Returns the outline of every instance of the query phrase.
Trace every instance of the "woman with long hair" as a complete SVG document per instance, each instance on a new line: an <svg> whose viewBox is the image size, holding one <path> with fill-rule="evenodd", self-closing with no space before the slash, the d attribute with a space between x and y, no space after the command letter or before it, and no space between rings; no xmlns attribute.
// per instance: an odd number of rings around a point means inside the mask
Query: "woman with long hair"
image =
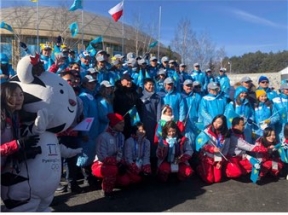
<svg viewBox="0 0 288 215"><path fill-rule="evenodd" d="M229 149L230 141L230 133L227 126L226 117L222 114L221 114L214 117L211 124L206 127L203 132L202 131L199 135L206 137L203 140L203 145L200 151L199 155L200 163L197 167L197 170L200 176L205 182L210 183L216 183L222 181L222 167L225 165ZM199 137L197 137L197 141L199 141Z"/></svg>

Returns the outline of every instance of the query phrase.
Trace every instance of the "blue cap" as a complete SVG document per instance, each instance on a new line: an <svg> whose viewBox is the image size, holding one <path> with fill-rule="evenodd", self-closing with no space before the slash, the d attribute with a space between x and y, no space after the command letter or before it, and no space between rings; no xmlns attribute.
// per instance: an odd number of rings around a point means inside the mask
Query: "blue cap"
<svg viewBox="0 0 288 215"><path fill-rule="evenodd" d="M9 63L9 59L7 55L3 53L0 53L0 56L1 64L8 64Z"/></svg>
<svg viewBox="0 0 288 215"><path fill-rule="evenodd" d="M78 56L81 58L90 57L90 56L89 52L85 51L84 51Z"/></svg>
<svg viewBox="0 0 288 215"><path fill-rule="evenodd" d="M263 81L268 81L269 83L269 79L265 76L260 76L259 79L258 84Z"/></svg>

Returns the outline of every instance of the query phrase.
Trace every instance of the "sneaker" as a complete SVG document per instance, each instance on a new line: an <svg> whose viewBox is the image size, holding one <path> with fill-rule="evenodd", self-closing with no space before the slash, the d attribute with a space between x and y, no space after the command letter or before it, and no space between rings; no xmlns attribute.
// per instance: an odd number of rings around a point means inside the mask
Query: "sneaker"
<svg viewBox="0 0 288 215"><path fill-rule="evenodd" d="M57 193L63 193L67 192L67 186L60 184L59 184L56 190Z"/></svg>

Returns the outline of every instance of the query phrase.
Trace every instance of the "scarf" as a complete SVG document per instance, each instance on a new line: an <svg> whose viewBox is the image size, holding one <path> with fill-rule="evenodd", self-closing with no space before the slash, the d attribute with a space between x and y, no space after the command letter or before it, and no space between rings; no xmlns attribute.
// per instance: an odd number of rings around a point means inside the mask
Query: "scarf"
<svg viewBox="0 0 288 215"><path fill-rule="evenodd" d="M143 94L141 98L142 102L145 103L145 102L150 100L151 96L154 94L154 90L153 92L148 92L145 88L142 93Z"/></svg>
<svg viewBox="0 0 288 215"><path fill-rule="evenodd" d="M171 137L167 137L166 140L167 144L168 142L169 148L169 149L167 161L170 163L174 162L176 150L175 147L177 146L175 146L177 142L177 138L176 137L172 138Z"/></svg>

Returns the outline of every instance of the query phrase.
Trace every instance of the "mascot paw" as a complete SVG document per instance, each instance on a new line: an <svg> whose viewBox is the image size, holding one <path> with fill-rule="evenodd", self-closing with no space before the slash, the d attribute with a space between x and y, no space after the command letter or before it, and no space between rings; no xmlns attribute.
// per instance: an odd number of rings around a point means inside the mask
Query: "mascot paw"
<svg viewBox="0 0 288 215"><path fill-rule="evenodd" d="M38 110L36 119L35 120L33 131L34 134L40 134L46 131L48 125L52 119L53 116L50 114L48 114L48 112L46 108L42 108L44 109Z"/></svg>

